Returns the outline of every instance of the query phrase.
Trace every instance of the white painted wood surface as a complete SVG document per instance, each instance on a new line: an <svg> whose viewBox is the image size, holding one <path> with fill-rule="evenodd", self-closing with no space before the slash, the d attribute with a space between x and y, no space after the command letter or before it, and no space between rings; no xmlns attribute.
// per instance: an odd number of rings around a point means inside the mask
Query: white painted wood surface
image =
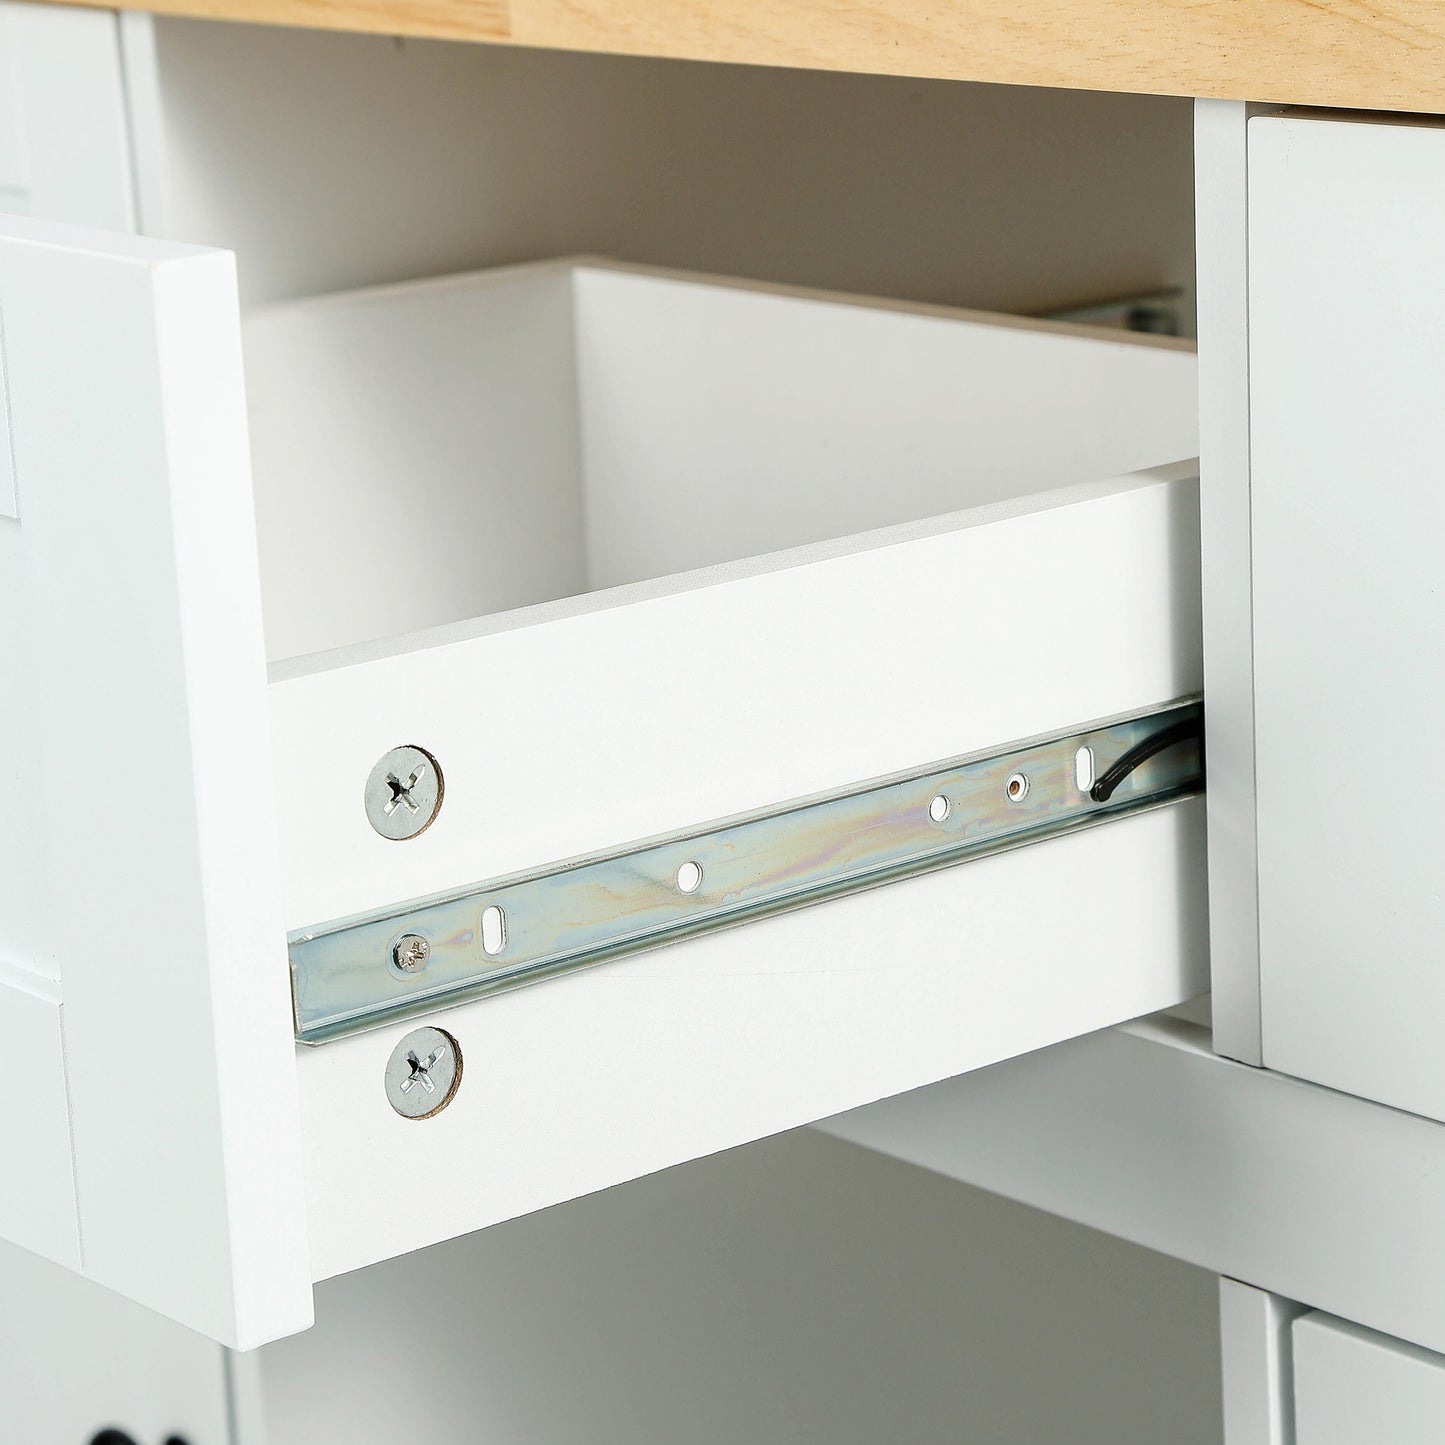
<svg viewBox="0 0 1445 1445"><path fill-rule="evenodd" d="M137 163L146 233L223 245L238 253L243 306L550 256L599 251L648 263L1028 314L1178 285L1183 316L1191 315L1190 102L1169 98L590 55L278 27L156 16L151 59L136 58L140 14L123 16L127 77L149 76L159 147L139 146ZM266 106L256 105L256 76L268 77Z"/></svg>
<svg viewBox="0 0 1445 1445"><path fill-rule="evenodd" d="M337 296L248 313L243 325L268 655L284 658L492 613L587 590L570 267L543 265L372 291L363 300Z"/></svg>
<svg viewBox="0 0 1445 1445"><path fill-rule="evenodd" d="M0 1242L0 1437L9 1445L85 1445L104 1428L122 1428L140 1445L160 1445L176 1437L190 1445L268 1445L260 1436L238 1438L232 1433L228 1351L203 1336L8 1243Z"/></svg>
<svg viewBox="0 0 1445 1445"><path fill-rule="evenodd" d="M1441 1124L1214 1055L1205 1029L1165 1019L1114 1029L825 1121L829 1132L1277 1293L1433 1348L1445 1348L1445 1260L1437 1246L1445 1206L1445 1128Z"/></svg>
<svg viewBox="0 0 1445 1445"><path fill-rule="evenodd" d="M1213 1040L1218 1052L1254 1065L1261 1064L1254 735L1254 678L1250 528L1248 314L1247 105L1201 99L1195 103L1195 171L1199 356L1201 568L1208 745L1209 870Z"/></svg>
<svg viewBox="0 0 1445 1445"><path fill-rule="evenodd" d="M0 3L0 211L121 231L134 229L125 86L115 15L111 13L25 3Z"/></svg>
<svg viewBox="0 0 1445 1445"><path fill-rule="evenodd" d="M1294 1394L1291 1325L1304 1308L1296 1303L1226 1277L1219 1280L1223 1422L1223 1445L1297 1445L1294 1430Z"/></svg>
<svg viewBox="0 0 1445 1445"><path fill-rule="evenodd" d="M59 984L84 1273L218 1339L245 1346L305 1326L311 1312L265 708L264 674L233 268L227 255L22 220L0 222L0 286L21 522L0 522L4 657L27 682L26 706L0 708L0 751L14 772L10 796L39 799L4 830L0 875L1 948L12 968ZM34 1158L6 1161L22 1176L46 1164Z"/></svg>
<svg viewBox="0 0 1445 1445"><path fill-rule="evenodd" d="M1190 694L1199 687L1195 487L1188 467L1017 503L519 613L418 640L410 650L275 675L270 691L288 928L301 928L820 793ZM376 835L361 808L361 788L377 758L403 741L427 748L446 776L446 800L435 824L404 847ZM1128 556L1128 565L1100 566L1100 558Z"/></svg>
<svg viewBox="0 0 1445 1445"><path fill-rule="evenodd" d="M1441 396L1445 394L1445 281L1434 241L1445 229L1445 129L1433 124L1348 122L1290 116L1250 120L1250 361L1263 1041L1267 1065L1437 1118L1445 1118L1445 1058L1437 1025L1445 1013L1445 889L1445 771L1436 766L1445 675L1445 494L1437 483Z"/></svg>
<svg viewBox="0 0 1445 1445"><path fill-rule="evenodd" d="M1297 1320L1293 1326L1296 1432L1293 1445L1435 1445L1445 1436L1445 1357L1323 1314L1311 1313Z"/></svg>
<svg viewBox="0 0 1445 1445"><path fill-rule="evenodd" d="M1196 361L1191 346L1171 339L1109 334L1027 320L628 270L587 265L574 274L589 585L595 589L696 569L1177 462L1197 455Z"/></svg>
<svg viewBox="0 0 1445 1445"><path fill-rule="evenodd" d="M4 387L5 363L3 332L0 332L0 520L18 521L19 515L19 499L15 478L8 396Z"/></svg>
<svg viewBox="0 0 1445 1445"><path fill-rule="evenodd" d="M80 1268L80 1246L58 986L25 971L0 966L0 1055L13 1095L10 1106L0 1112L0 1157L6 1161L6 1187L0 1190L0 1240L9 1240L72 1269Z"/></svg>

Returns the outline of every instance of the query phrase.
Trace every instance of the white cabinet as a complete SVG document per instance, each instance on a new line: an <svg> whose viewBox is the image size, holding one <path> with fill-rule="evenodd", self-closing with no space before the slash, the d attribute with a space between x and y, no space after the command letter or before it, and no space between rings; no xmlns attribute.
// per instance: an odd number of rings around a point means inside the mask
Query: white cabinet
<svg viewBox="0 0 1445 1445"><path fill-rule="evenodd" d="M1310 1313L1293 1323L1294 1445L1435 1445L1445 1434L1445 1357L1324 1314Z"/></svg>
<svg viewBox="0 0 1445 1445"><path fill-rule="evenodd" d="M458 959L518 978L534 918L514 893L529 877L650 840L701 837L703 885L683 899L674 878L693 842L629 856L628 887L687 935L738 896L723 880L745 845L719 825L909 775L1175 702L1199 689L1196 492L1188 457L1195 448L1193 356L1176 344L582 263L527 268L275 307L247 321L251 467L232 263L226 254L13 220L0 241L18 517L0 523L5 661L31 700L0 722L2 752L41 771L48 805L4 837L5 1017L41 998L47 1018L29 1045L57 1097L63 1049L74 1172L54 1168L54 1131L5 1126L53 1206L23 1241L227 1343L251 1344L305 1326L313 1280L1173 1003L1205 988L1198 800L1186 801L488 998L444 988ZM479 947L483 893L455 929L434 931L431 971L398 973L390 946L347 958L343 980L363 1001L311 1048L308 938L363 915L399 934L414 900L453 898L484 882L510 908L505 945ZM419 1016L446 1027L467 1068L453 1103L423 1123L398 1115L383 1085L389 1057ZM417 744L446 780L434 824L405 841L381 835L364 806L368 775L399 744ZM995 811L1048 826L1055 805L1088 810L1088 780L1057 764L1015 793L992 781ZM927 792L867 826L938 833L975 823L927 817ZM811 845L851 859L860 835L848 827ZM1125 749L1098 732L1099 770Z"/></svg>
<svg viewBox="0 0 1445 1445"><path fill-rule="evenodd" d="M1184 1001L1209 986L1201 800L1187 747L1141 760L1109 803L1090 785L1200 695L1202 675L1196 363L1167 341L580 259L470 273L240 310L228 253L127 236L136 188L155 228L175 220L176 177L205 175L139 23L87 16L89 118L108 139L75 174L97 232L23 218L0 225L0 670L16 701L0 709L11 825L0 832L0 1046L32 1097L0 1118L0 1152L27 1187L0 1192L0 1234L230 1346L252 1347L306 1328L316 1283L830 1115L832 1133L1427 1342L1445 1330L1426 1252L1445 1169L1433 1035L1440 864L1430 723L1440 680L1439 490L1425 485L1445 302L1429 265L1439 130L1202 108L1200 134L1207 578L1215 927L1226 1050L1278 1073L1231 1064L1180 1023L1095 1032ZM1338 1445L1433 1419L1434 1358L1315 1315L1293 1326L1299 1445ZM48 101L38 63L0 111L0 191L11 210L69 214L21 121ZM197 1433L251 1429L261 1373L208 1346L192 1360ZM412 1317L433 1284L414 1260L348 1282L378 1315ZM44 48L45 23L9 10L0 43ZM1250 1380L1282 1441L1284 1376ZM1275 1349L1289 1317L1272 1307L1245 1324ZM306 1407L324 1409L331 1380L304 1379ZM452 1246L451 1258L482 1257L501 1234ZM446 1030L435 1054L409 1039L419 1025ZM446 1284L483 1316L466 1271ZM266 217L300 256L315 242Z"/></svg>

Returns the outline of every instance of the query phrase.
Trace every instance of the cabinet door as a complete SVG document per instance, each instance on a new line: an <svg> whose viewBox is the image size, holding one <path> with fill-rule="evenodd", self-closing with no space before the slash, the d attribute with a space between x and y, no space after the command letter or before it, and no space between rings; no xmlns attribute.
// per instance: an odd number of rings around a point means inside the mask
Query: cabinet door
<svg viewBox="0 0 1445 1445"><path fill-rule="evenodd" d="M1435 1118L1445 1118L1445 968L1445 769L1440 765L1441 705L1445 698L1445 490L1440 483L1440 422L1445 395L1445 271L1438 256L1445 229L1445 128L1431 124L1340 121L1285 115L1249 121L1249 359L1261 1011L1264 1064Z"/></svg>
<svg viewBox="0 0 1445 1445"><path fill-rule="evenodd" d="M0 1123L7 1184L0 1192L0 1232L160 1312L243 1347L310 1323L311 1297L279 878L233 260L226 254L17 219L0 220L0 280L6 436L14 453L11 506L0 488L0 746L7 804L0 830L0 1042L22 1069Z"/></svg>
<svg viewBox="0 0 1445 1445"><path fill-rule="evenodd" d="M1293 1358L1295 1409L1295 1445L1436 1445L1445 1435L1445 1357L1328 1315L1312 1313L1299 1318L1293 1326Z"/></svg>

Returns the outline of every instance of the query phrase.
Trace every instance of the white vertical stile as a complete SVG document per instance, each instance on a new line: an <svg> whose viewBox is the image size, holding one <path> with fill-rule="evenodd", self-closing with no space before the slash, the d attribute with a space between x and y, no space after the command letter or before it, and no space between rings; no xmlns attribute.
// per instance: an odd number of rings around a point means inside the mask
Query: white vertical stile
<svg viewBox="0 0 1445 1445"><path fill-rule="evenodd" d="M1257 863L1256 849L1247 304L1247 107L1241 103L1200 99L1195 108L1199 363L1201 579L1209 741L1209 880L1214 1043L1220 1053L1253 1065L1261 1064Z"/></svg>
<svg viewBox="0 0 1445 1445"><path fill-rule="evenodd" d="M24 641L34 687L21 708L0 709L0 752L25 746L31 805L8 820L48 862L49 890L3 897L16 965L59 973L84 1273L225 1343L247 1347L310 1323L309 1272L266 715L263 655L233 265L230 255L25 221L0 222L0 305L4 318L17 475L26 507L4 555L19 571L0 594L15 610L3 623Z"/></svg>
<svg viewBox="0 0 1445 1445"><path fill-rule="evenodd" d="M1304 1308L1295 1302L1222 1276L1219 1283L1224 1445L1294 1445L1291 1324Z"/></svg>

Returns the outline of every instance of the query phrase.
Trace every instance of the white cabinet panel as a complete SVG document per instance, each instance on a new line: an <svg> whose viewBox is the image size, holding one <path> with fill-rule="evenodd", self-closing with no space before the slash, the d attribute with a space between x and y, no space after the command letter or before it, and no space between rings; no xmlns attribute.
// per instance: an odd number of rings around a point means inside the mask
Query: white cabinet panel
<svg viewBox="0 0 1445 1445"><path fill-rule="evenodd" d="M1265 1064L1433 1117L1445 1119L1445 1054L1439 1040L1445 1013L1445 889L1445 770L1438 766L1440 705L1445 693L1445 490L1438 484L1439 423L1445 390L1445 273L1439 263L1439 239L1445 232L1445 128L1427 124L1353 122L1284 116L1249 121L1250 363L1262 1029Z"/></svg>
<svg viewBox="0 0 1445 1445"><path fill-rule="evenodd" d="M112 13L38 4L0 3L0 211L125 231L134 227L125 91L116 16Z"/></svg>
<svg viewBox="0 0 1445 1445"><path fill-rule="evenodd" d="M1445 1128L1430 1120L1217 1056L1206 1029L1167 1018L1134 1022L851 1112L819 1126L845 1139L1103 1230L1291 1299L1302 1300L1433 1348L1445 1348L1445 1259L1436 1245L1445 1201Z"/></svg>
<svg viewBox="0 0 1445 1445"><path fill-rule="evenodd" d="M47 1258L77 1269L81 1262L58 987L30 973L0 968L0 1056L14 1096L0 1115L0 1154L16 1172L7 1174L8 1186L0 1194L0 1238L14 1241Z"/></svg>
<svg viewBox="0 0 1445 1445"><path fill-rule="evenodd" d="M1323 1314L1308 1314L1294 1323L1295 1445L1436 1445L1445 1435L1445 1357Z"/></svg>

